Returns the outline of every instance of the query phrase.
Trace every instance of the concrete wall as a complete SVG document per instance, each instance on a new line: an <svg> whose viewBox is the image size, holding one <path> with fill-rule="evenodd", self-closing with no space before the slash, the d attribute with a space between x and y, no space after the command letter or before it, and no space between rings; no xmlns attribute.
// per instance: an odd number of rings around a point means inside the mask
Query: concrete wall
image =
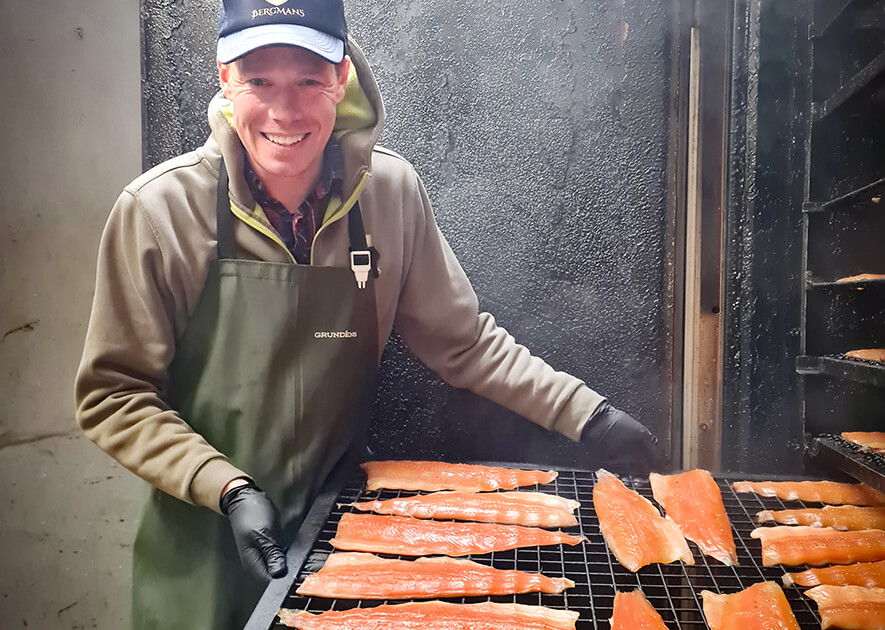
<svg viewBox="0 0 885 630"><path fill-rule="evenodd" d="M139 3L108 0L0 0L0 69L4 94L0 106L0 196L0 244L0 470L0 558L0 624L5 628L120 628L128 614L131 546L140 483L79 434L73 420L73 382L91 304L98 239L108 211L124 185L141 171L140 117Z"/></svg>

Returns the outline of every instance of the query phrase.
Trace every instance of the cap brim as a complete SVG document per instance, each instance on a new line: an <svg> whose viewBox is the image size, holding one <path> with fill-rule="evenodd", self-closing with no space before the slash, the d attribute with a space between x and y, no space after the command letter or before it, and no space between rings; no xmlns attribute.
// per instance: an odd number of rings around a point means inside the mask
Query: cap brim
<svg viewBox="0 0 885 630"><path fill-rule="evenodd" d="M322 57L332 63L339 63L344 58L344 42L336 37L308 27L291 24L270 24L248 28L219 38L217 45L217 58L222 63L229 63L258 48L276 45L289 45L304 48Z"/></svg>

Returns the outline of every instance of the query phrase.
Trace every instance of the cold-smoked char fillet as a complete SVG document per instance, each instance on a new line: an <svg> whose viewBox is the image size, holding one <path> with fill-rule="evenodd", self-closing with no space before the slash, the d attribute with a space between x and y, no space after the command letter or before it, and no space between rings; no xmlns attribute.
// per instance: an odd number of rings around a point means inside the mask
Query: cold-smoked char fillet
<svg viewBox="0 0 885 630"><path fill-rule="evenodd" d="M809 503L822 503L836 505L880 506L885 505L885 495L868 486L861 484L842 483L827 481L802 481L794 482L790 481L778 482L768 481L760 482L741 481L733 483L734 491L740 493L755 493L762 496L779 498L783 500L797 500Z"/></svg>
<svg viewBox="0 0 885 630"><path fill-rule="evenodd" d="M841 437L847 441L866 448L878 453L885 453L885 432L842 432Z"/></svg>
<svg viewBox="0 0 885 630"><path fill-rule="evenodd" d="M823 630L832 627L841 628L845 630L885 630L885 588L867 588L859 586L845 586L823 585L807 590L804 594L817 603Z"/></svg>
<svg viewBox="0 0 885 630"><path fill-rule="evenodd" d="M579 502L548 494L533 492L506 492L476 493L453 491L403 497L381 501L366 501L349 505L360 511L369 511L377 513L426 519L450 519L554 528L575 526L579 523L572 512L580 506Z"/></svg>
<svg viewBox="0 0 885 630"><path fill-rule="evenodd" d="M385 489L421 491L457 490L467 492L476 492L513 489L524 486L549 483L559 475L554 471L522 470L466 464L454 464L432 461L374 461L361 464L362 469L367 473L367 490Z"/></svg>
<svg viewBox="0 0 885 630"><path fill-rule="evenodd" d="M848 351L844 353L847 357L877 362L885 362L885 349L879 348L873 349L861 349Z"/></svg>
<svg viewBox="0 0 885 630"><path fill-rule="evenodd" d="M667 518L675 523L684 537L696 543L703 553L729 566L737 565L736 548L729 519L726 513L718 486L710 473L704 470L697 469L676 475L663 475L651 473L649 478L655 500L663 507Z"/></svg>
<svg viewBox="0 0 885 630"><path fill-rule="evenodd" d="M885 279L885 275L879 274L863 273L852 276L844 277L840 278L835 281L837 283L843 283L859 281L872 280L880 280Z"/></svg>
<svg viewBox="0 0 885 630"><path fill-rule="evenodd" d="M694 564L692 555L684 538L674 523L662 517L651 502L627 487L614 475L604 470L596 472L597 480L592 493L593 503L605 542L618 561L627 569L634 572L644 566L654 563L666 564L676 561Z"/></svg>
<svg viewBox="0 0 885 630"><path fill-rule="evenodd" d="M824 568L810 569L801 572L787 573L782 577L785 587L794 584L799 586L808 587L823 585L851 585L869 587L885 588L885 560L876 562L860 563L841 566L832 566Z"/></svg>
<svg viewBox="0 0 885 630"><path fill-rule="evenodd" d="M840 531L830 528L822 528L802 526L774 526L754 529L750 534L751 538L761 539L763 566L772 566L780 564L793 566L803 564L818 566L830 564L847 564L885 560L885 530Z"/></svg>
<svg viewBox="0 0 885 630"><path fill-rule="evenodd" d="M776 582L760 582L734 594L717 594L706 590L702 591L703 607L704 615L711 630L799 630L799 626L784 593Z"/></svg>
<svg viewBox="0 0 885 630"><path fill-rule="evenodd" d="M340 519L336 534L330 542L335 549L409 556L441 555L456 556L487 553L525 547L563 544L578 545L586 538L538 528L484 523L458 523L446 521L423 520L405 517L344 513Z"/></svg>
<svg viewBox="0 0 885 630"><path fill-rule="evenodd" d="M383 605L371 608L357 608L341 611L329 611L316 615L307 612L282 609L278 613L281 623L289 627L305 630L517 630L573 630L580 613L537 606L486 602L471 604L458 604L436 601L392 605Z"/></svg>
<svg viewBox="0 0 885 630"><path fill-rule="evenodd" d="M796 525L826 527L843 530L885 529L885 507L833 506L827 506L823 508L815 508L773 511L766 510L758 512L756 517L758 522L774 522L784 525Z"/></svg>
<svg viewBox="0 0 885 630"><path fill-rule="evenodd" d="M614 600L613 615L610 620L611 630L668 630L661 617L647 600L641 591L635 590L631 592L617 592Z"/></svg>
<svg viewBox="0 0 885 630"><path fill-rule="evenodd" d="M564 578L554 578L512 570L501 570L467 560L444 557L419 558L415 561L388 559L365 553L333 553L318 573L310 574L296 591L298 595L345 599L423 599L443 597L502 595L535 592L556 594L574 586L574 582Z"/></svg>

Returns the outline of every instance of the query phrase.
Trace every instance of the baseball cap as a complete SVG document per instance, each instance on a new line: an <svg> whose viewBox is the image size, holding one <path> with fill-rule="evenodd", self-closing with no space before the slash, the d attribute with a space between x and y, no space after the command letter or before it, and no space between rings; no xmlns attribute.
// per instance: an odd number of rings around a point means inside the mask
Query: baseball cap
<svg viewBox="0 0 885 630"><path fill-rule="evenodd" d="M223 0L218 32L217 57L220 62L228 63L260 47L275 45L290 45L305 48L333 63L338 63L343 59L347 30L342 0Z"/></svg>

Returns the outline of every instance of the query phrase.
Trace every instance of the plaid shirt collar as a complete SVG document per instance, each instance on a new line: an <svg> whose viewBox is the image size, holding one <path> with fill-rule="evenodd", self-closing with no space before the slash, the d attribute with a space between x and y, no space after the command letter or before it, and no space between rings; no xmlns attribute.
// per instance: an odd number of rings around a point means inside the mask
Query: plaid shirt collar
<svg viewBox="0 0 885 630"><path fill-rule="evenodd" d="M323 162L317 183L304 200L295 213L290 213L281 202L270 195L249 161L248 156L244 157L244 175L255 202L262 207L269 221L282 239L287 248L299 263L306 264L309 259L310 247L317 230L322 223L329 197L333 194L340 193L343 183L343 172L341 158L340 145L334 137L330 137L323 154Z"/></svg>

